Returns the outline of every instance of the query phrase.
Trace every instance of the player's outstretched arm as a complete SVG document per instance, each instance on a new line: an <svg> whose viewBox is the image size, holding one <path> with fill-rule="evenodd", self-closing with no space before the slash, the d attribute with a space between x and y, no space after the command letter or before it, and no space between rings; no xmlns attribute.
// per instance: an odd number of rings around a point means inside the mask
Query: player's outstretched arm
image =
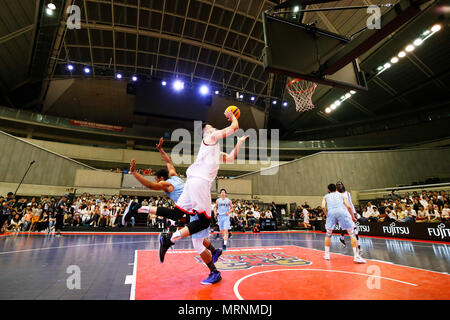
<svg viewBox="0 0 450 320"><path fill-rule="evenodd" d="M222 152L221 161L225 163L230 163L234 162L234 161L237 156L241 146L249 137L250 136L244 136L239 138L236 145L232 152L228 154Z"/></svg>
<svg viewBox="0 0 450 320"><path fill-rule="evenodd" d="M162 148L163 140L164 142L163 137L161 137L159 142L156 146L156 147L160 153L165 163L166 163L169 174L169 177L178 175L172 162L170 158Z"/></svg>
<svg viewBox="0 0 450 320"><path fill-rule="evenodd" d="M136 163L135 159L132 159L130 167L130 173L144 186L152 190L162 190L168 192L172 192L173 190L173 186L169 183L165 181L155 182L150 181L138 173L136 172L135 167Z"/></svg>
<svg viewBox="0 0 450 320"><path fill-rule="evenodd" d="M223 139L231 135L239 129L239 126L237 118L235 117L233 113L229 111L225 111L224 115L228 120L232 122L231 125L221 130L218 130L213 133L205 138L205 143L210 144L215 144L218 140Z"/></svg>

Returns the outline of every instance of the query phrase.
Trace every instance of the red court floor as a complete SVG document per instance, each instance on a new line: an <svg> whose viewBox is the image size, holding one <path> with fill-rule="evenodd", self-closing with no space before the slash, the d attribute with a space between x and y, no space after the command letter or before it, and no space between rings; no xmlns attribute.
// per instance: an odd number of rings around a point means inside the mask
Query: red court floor
<svg viewBox="0 0 450 320"><path fill-rule="evenodd" d="M136 250L133 279L130 298L140 300L236 300L324 300L339 299L350 300L354 299L387 300L431 300L448 299L447 295L450 290L450 276L442 273L367 259L367 264L355 264L351 256L331 253L331 261L323 260L323 251L295 246L273 246L270 247L234 248L226 251L220 258L216 266L221 271L223 280L215 285L206 286L199 283L208 276L208 269L200 260L196 252L192 250L169 250L163 264L159 263L157 250Z"/></svg>

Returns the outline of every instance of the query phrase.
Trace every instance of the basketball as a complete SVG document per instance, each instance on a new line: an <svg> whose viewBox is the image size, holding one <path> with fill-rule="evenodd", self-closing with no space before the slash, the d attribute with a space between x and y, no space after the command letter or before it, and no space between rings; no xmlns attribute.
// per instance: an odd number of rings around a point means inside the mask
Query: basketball
<svg viewBox="0 0 450 320"><path fill-rule="evenodd" d="M239 119L240 115L240 111L238 107L234 106L229 106L226 110L226 111L230 111L231 112L235 115L236 119Z"/></svg>

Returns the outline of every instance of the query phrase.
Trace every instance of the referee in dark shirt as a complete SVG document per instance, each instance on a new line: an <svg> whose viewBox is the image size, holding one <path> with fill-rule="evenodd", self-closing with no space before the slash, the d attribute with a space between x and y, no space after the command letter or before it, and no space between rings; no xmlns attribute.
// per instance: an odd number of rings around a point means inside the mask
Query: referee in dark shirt
<svg viewBox="0 0 450 320"><path fill-rule="evenodd" d="M57 204L55 210L56 224L55 222L56 236L61 236L61 230L63 226L64 220L64 215L67 210L67 203L68 197L67 195L63 195Z"/></svg>

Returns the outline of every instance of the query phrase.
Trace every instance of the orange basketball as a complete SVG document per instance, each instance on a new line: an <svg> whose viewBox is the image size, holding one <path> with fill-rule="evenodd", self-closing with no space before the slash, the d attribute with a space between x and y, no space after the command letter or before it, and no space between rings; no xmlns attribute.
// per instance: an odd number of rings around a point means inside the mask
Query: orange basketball
<svg viewBox="0 0 450 320"><path fill-rule="evenodd" d="M238 107L234 106L229 106L226 110L226 111L230 111L231 112L235 115L236 119L239 119L240 115L240 111Z"/></svg>

